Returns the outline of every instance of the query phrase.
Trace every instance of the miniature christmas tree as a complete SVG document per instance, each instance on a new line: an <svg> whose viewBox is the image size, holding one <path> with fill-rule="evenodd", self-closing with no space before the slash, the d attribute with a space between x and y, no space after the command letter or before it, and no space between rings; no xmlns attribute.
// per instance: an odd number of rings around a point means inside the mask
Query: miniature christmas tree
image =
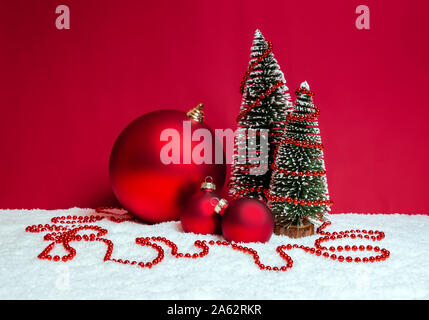
<svg viewBox="0 0 429 320"><path fill-rule="evenodd" d="M242 102L239 116L237 120L238 124L238 129L235 141L231 179L229 183L229 194L235 198L244 197L261 199L265 197L264 190L268 188L271 176L271 171L270 167L273 160L274 149L282 140L286 120L287 110L290 104L290 96L286 91L288 90L284 76L272 52L271 42L265 40L260 31L256 30L250 57L249 68L241 84Z"/></svg>
<svg viewBox="0 0 429 320"><path fill-rule="evenodd" d="M292 113L288 114L284 139L275 152L275 161L272 165L273 172L269 192L267 192L268 204L276 220L276 225L287 226L302 226L304 221L319 219L324 220L332 203L329 198L322 144L318 124L319 109L312 103L314 93L310 91L308 83L304 81L296 92L297 98Z"/></svg>

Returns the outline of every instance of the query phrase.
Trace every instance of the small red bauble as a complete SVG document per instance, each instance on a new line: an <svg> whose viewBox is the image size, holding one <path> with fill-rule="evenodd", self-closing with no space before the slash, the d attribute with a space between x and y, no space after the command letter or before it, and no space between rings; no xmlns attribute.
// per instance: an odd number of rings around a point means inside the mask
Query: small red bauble
<svg viewBox="0 0 429 320"><path fill-rule="evenodd" d="M207 177L205 181L201 186L201 191L193 196L187 203L181 214L180 218L183 229L186 232L191 232L199 234L221 234L221 227L220 222L221 216L214 210L219 201L219 197L214 191L216 187L211 177Z"/></svg>
<svg viewBox="0 0 429 320"><path fill-rule="evenodd" d="M274 219L272 214L268 207L262 202L255 199L241 198L229 204L225 210L222 217L221 226L223 235L228 241L241 242L266 242L270 239L274 229Z"/></svg>

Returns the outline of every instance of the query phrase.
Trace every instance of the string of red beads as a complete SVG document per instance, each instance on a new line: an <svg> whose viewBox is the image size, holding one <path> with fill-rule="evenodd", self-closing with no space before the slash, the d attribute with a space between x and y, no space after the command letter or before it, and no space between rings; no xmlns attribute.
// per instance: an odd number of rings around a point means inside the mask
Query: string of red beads
<svg viewBox="0 0 429 320"><path fill-rule="evenodd" d="M296 205L300 205L305 206L303 205L312 206L323 206L321 205L332 206L333 204L334 203L330 200L308 200L288 197L282 196L275 196L271 194L269 190L264 190L265 194L268 200L276 202L287 202Z"/></svg>
<svg viewBox="0 0 429 320"><path fill-rule="evenodd" d="M278 144L274 150L273 156L273 160L271 168L276 171L281 172L286 175L305 177L314 176L314 177L326 175L326 170L314 171L290 171L280 168L275 164L278 152L279 149L282 143L289 143L294 144L298 146L323 149L323 145L318 143L303 141L298 141L291 138L285 138ZM288 197L282 196L278 196L272 195L270 190L266 189L264 192L267 199L276 202L285 202L292 203L296 205L305 205L310 206L323 205L332 206L334 201L328 200L308 200ZM305 117L289 116L287 117L287 121L292 119L301 121L310 120L316 120L320 113L320 110L315 105L316 113L310 116ZM295 94L306 94L311 96L315 96L313 92L308 90L305 88L299 88L295 90Z"/></svg>
<svg viewBox="0 0 429 320"><path fill-rule="evenodd" d="M384 232L376 230L377 231L369 230L349 230L337 232L329 233L322 230L332 223L326 220L317 230L317 233L324 236L317 239L314 245L316 249L315 249L314 253L319 256L322 255L322 251L324 251L323 256L332 260L336 260L340 262L346 261L347 262L354 262L358 263L361 262L365 263L370 262L383 261L390 257L390 252L386 249L370 245L365 246L363 245L356 246L356 245L351 246L349 245L335 247L330 245L329 250L326 246L322 246L321 243L328 241L345 238L358 239L363 239L375 241L380 241L385 238ZM355 252L360 251L374 251L377 255L363 258L357 257L354 258L350 256L344 257L340 254L337 258L336 254L327 252L328 250L331 252L340 252L344 251L349 252L350 250Z"/></svg>
<svg viewBox="0 0 429 320"><path fill-rule="evenodd" d="M262 100L266 99L269 95L273 93L276 89L285 84L283 81L280 80L274 84L270 89L266 90L266 92L261 94L255 101L255 102L248 106L243 110L240 113L237 117L237 123L244 117L252 110L260 104ZM241 82L240 89L240 93L243 94L246 82L251 73L258 63L259 63L271 53L273 47L271 41L267 41L267 50L259 57L252 62L249 67ZM247 188L241 190L232 197L235 199L242 195L250 191L246 192ZM272 132L268 134L271 137L280 137L284 134L280 133L276 133ZM229 191L232 184L228 183L227 187ZM257 130L256 135L260 136L261 132ZM246 133L246 139L248 136Z"/></svg>
<svg viewBox="0 0 429 320"><path fill-rule="evenodd" d="M244 117L252 110L260 104L262 100L264 100L278 88L286 84L280 80L275 83L272 87L261 94L259 96L255 101L255 102L249 105L243 110L240 113L237 118L237 121L240 121ZM265 58L269 55L272 51L273 46L271 41L267 41L267 48L261 56L256 59L251 63L242 80L240 86L240 93L243 95L246 82L254 68Z"/></svg>
<svg viewBox="0 0 429 320"><path fill-rule="evenodd" d="M287 121L291 120L298 121L302 121L300 122L307 121L316 121L320 113L320 109L316 106L314 106L314 108L316 111L315 113L305 116L300 116L296 115L288 114L286 118Z"/></svg>
<svg viewBox="0 0 429 320"><path fill-rule="evenodd" d="M291 203L296 205L300 205L315 206L320 205L333 206L333 200L308 200L288 197L282 196L275 196L270 193L270 190L259 187L247 187L239 190L233 195L233 199L237 199L243 196L243 195L256 192L259 193L263 192L268 200L276 202L286 202Z"/></svg>
<svg viewBox="0 0 429 320"><path fill-rule="evenodd" d="M298 176L302 177L303 176L321 176L326 175L326 170L314 171L290 171L283 169L280 168L276 165L275 160L277 156L279 148L280 148L282 142L274 148L273 156L274 160L272 164L271 165L271 169L286 174L284 175Z"/></svg>
<svg viewBox="0 0 429 320"><path fill-rule="evenodd" d="M245 85L247 80L250 75L250 74L256 66L259 63L271 53L272 51L273 46L271 41L266 41L267 45L267 50L259 57L251 63L246 73L241 82L240 87L240 94L243 94Z"/></svg>
<svg viewBox="0 0 429 320"><path fill-rule="evenodd" d="M239 190L233 195L233 199L237 199L242 196L249 193L258 192L258 193L265 192L265 189L261 187L246 187Z"/></svg>
<svg viewBox="0 0 429 320"><path fill-rule="evenodd" d="M274 84L271 88L267 90L263 93L256 99L255 98L255 102L249 105L243 110L240 113L237 118L237 121L239 121L244 117L252 110L256 107L262 105L260 105L261 101L265 99L276 90L276 89L285 84L283 81L280 80Z"/></svg>
<svg viewBox="0 0 429 320"><path fill-rule="evenodd" d="M303 176L321 176L326 175L326 170L316 171L290 171L283 169L279 168L275 163L272 163L271 168L272 169L279 172L286 174L284 175L298 176L302 177Z"/></svg>
<svg viewBox="0 0 429 320"><path fill-rule="evenodd" d="M296 89L295 92L296 95L301 94L305 94L310 96L313 97L315 96L314 92L307 89L308 88L302 87L300 87Z"/></svg>
<svg viewBox="0 0 429 320"><path fill-rule="evenodd" d="M244 134L242 137L243 139L246 138L252 137L259 136L261 135L261 131L252 131L254 132ZM274 133L270 132L268 135L268 136L273 137L279 137L283 136L283 133L278 133L280 132Z"/></svg>
<svg viewBox="0 0 429 320"><path fill-rule="evenodd" d="M317 148L323 150L324 148L323 144L314 142L302 141L296 140L292 138L286 138L281 142L284 143L295 144L296 146L312 148Z"/></svg>
<svg viewBox="0 0 429 320"><path fill-rule="evenodd" d="M216 240L205 241L197 240L193 244L201 251L193 253L183 253L178 251L178 245L164 237L157 236L136 238L136 244L154 249L159 254L151 261L147 262L132 260L111 258L114 246L112 241L101 237L107 234L107 230L96 225L81 225L69 230L70 226L40 225L27 226L26 231L35 233L55 230L55 232L46 234L43 240L52 241L38 256L39 259L68 262L76 256L76 250L68 244L73 241L99 241L106 244L107 248L103 261L110 261L127 265L134 265L149 269L163 261L165 257L165 249L154 242L159 242L169 247L171 255L177 258L186 258L193 259L202 258L209 254L209 245L225 246L250 255L255 263L261 270L276 271L285 271L293 267L293 259L283 250L301 249L306 252L341 262L376 262L383 261L390 257L390 251L369 245L327 247L322 245L323 242L345 238L378 241L383 240L386 234L377 230L349 230L329 233L323 230L332 223L326 221L318 228L317 233L322 236L315 240L314 247L292 244L277 246L276 251L285 262L285 265L279 266L264 265L261 261L257 251L251 248L232 242ZM118 223L135 220L132 216L116 215L109 212L109 216L90 215L86 216L60 217L51 218L51 222L60 223L71 221L78 223L93 223L107 218L111 221ZM363 258L350 256L344 257L329 252L341 252L346 251L375 251L377 255ZM49 254L56 245L61 243L68 254L61 257L57 255L53 256ZM96 232L86 235L82 236L76 233L83 230L91 230ZM97 208L97 212L107 213L107 207Z"/></svg>

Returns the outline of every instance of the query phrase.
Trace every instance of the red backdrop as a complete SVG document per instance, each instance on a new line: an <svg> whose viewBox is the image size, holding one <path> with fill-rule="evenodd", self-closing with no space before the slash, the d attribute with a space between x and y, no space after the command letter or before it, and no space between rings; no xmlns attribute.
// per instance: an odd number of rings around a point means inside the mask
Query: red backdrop
<svg viewBox="0 0 429 320"><path fill-rule="evenodd" d="M201 102L205 102L207 123L214 128L234 128L240 105L239 83L248 63L251 42L256 28L260 28L266 38L273 41L275 54L292 91L305 79L316 93L315 101L321 109L320 124L326 155L329 187L334 203L333 212L428 213L427 194L429 177L427 140L429 136L427 124L429 113L426 95L428 80L428 1L369 0L361 1L224 1L166 1L92 0L70 1L0 0L0 107L0 208L64 208L74 206L89 207L114 203L108 180L108 157L115 138L129 122L143 113L161 108L187 109ZM55 26L55 7L62 4L70 6L71 30L57 30ZM368 5L371 15L371 30L357 30L355 8L360 4Z"/></svg>

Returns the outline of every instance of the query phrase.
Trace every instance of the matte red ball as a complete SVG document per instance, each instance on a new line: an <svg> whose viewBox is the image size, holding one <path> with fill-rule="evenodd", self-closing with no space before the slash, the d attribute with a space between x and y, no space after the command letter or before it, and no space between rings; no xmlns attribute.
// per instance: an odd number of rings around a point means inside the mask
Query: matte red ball
<svg viewBox="0 0 429 320"><path fill-rule="evenodd" d="M110 156L109 171L112 188L121 205L138 218L149 223L157 223L179 219L184 205L189 199L200 187L201 182L207 176L211 176L220 189L224 184L226 172L225 160L222 164L215 164L215 158L216 152L223 155L221 144L217 144L218 150L215 150L215 133L205 124L192 120L183 112L175 110L159 110L142 115L131 123L121 132L114 145ZM212 159L211 164L197 164L191 159L190 164L184 163L184 156L183 147L187 150L194 150L195 145L200 145L200 141L212 148ZM161 160L161 150L169 143L177 147L180 152L179 163L164 164ZM212 139L208 140L192 141L192 134L199 128L210 130ZM168 129L178 132L179 138L175 140L161 141L161 133ZM190 130L183 130L185 120L190 126Z"/></svg>
<svg viewBox="0 0 429 320"><path fill-rule="evenodd" d="M241 198L230 203L223 214L221 223L222 233L227 240L237 242L266 242L270 239L274 229L274 218L269 208L262 202L255 199Z"/></svg>
<svg viewBox="0 0 429 320"><path fill-rule="evenodd" d="M199 234L221 234L221 215L215 212L215 207L220 199L214 191L204 191L204 190L194 195L190 200L189 200L180 217L182 227L185 232L191 232Z"/></svg>

